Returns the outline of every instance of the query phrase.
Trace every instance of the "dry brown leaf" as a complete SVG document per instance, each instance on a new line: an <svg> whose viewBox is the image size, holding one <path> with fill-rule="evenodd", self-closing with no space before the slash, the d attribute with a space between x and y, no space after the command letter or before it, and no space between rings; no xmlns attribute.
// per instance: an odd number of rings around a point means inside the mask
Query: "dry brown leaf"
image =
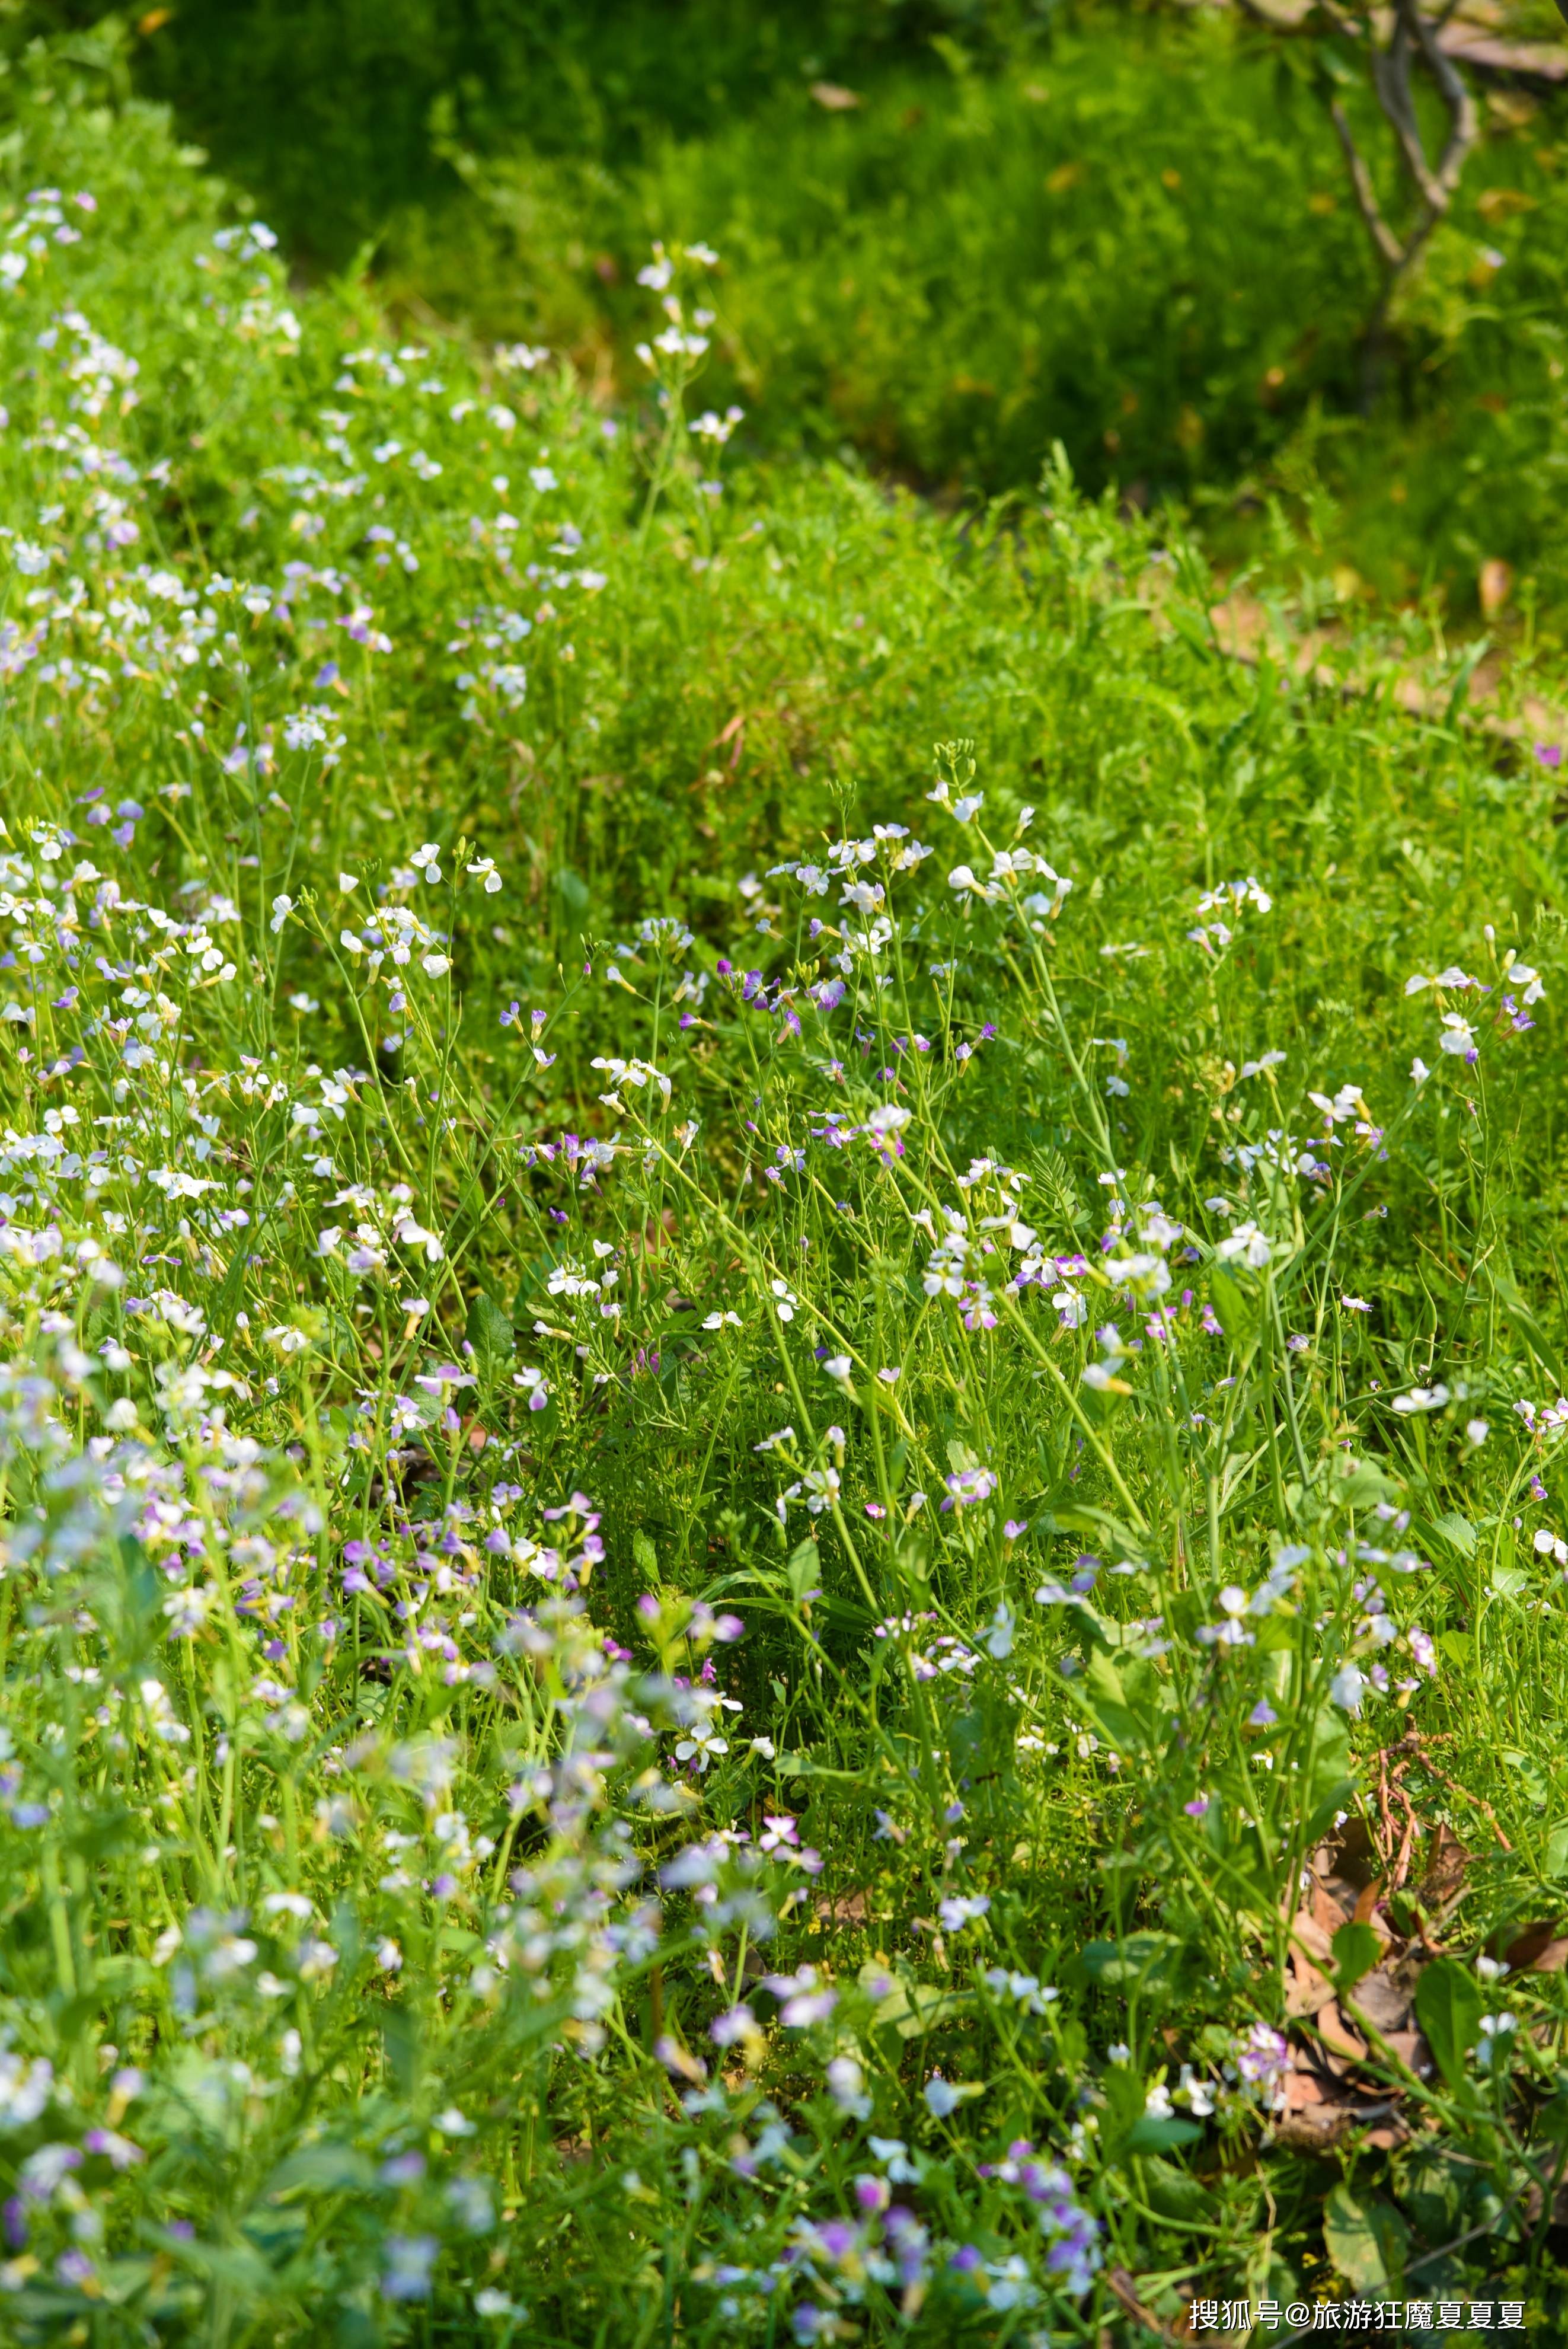
<svg viewBox="0 0 1568 2349"><path fill-rule="evenodd" d="M1289 2019L1297 2020L1315 2013L1333 1996L1332 1982L1297 1951L1290 1951L1290 1977L1285 1989L1285 2011Z"/></svg>
<svg viewBox="0 0 1568 2349"><path fill-rule="evenodd" d="M1305 1954L1323 1967L1333 1966L1332 1934L1344 1920L1340 1918L1333 1928L1326 1927L1318 1918L1301 1909L1291 1921L1291 1938Z"/></svg>
<svg viewBox="0 0 1568 2349"><path fill-rule="evenodd" d="M1380 1964L1358 1982L1352 1995L1356 2005L1368 2023L1387 2038L1403 2030L1408 2018L1414 1988L1402 1960Z"/></svg>
<svg viewBox="0 0 1568 2349"><path fill-rule="evenodd" d="M1432 2068L1430 2050L1422 2033L1414 2028L1385 2033L1388 2048L1419 2078L1429 2077Z"/></svg>
<svg viewBox="0 0 1568 2349"><path fill-rule="evenodd" d="M815 1905L815 1914L822 1921L844 1924L863 1922L867 1914L867 1900L864 1891L856 1891L832 1899L819 1900Z"/></svg>
<svg viewBox="0 0 1568 2349"><path fill-rule="evenodd" d="M1544 1971L1561 1971L1568 1956L1568 1940L1561 1938L1558 1920L1547 1920L1535 1922L1520 1929L1501 1952L1504 1961L1514 1972L1528 1970Z"/></svg>
<svg viewBox="0 0 1568 2349"><path fill-rule="evenodd" d="M1462 1889L1471 1854L1446 1824L1439 1824L1437 1833L1437 1843L1420 1888L1421 1898L1427 1905L1442 1908L1449 1905Z"/></svg>
<svg viewBox="0 0 1568 2349"><path fill-rule="evenodd" d="M1340 2070L1339 2057L1357 2064L1366 2059L1367 2050L1366 2043L1346 2020L1336 2000L1332 1998L1315 2013L1315 2022L1330 2069Z"/></svg>
<svg viewBox="0 0 1568 2349"><path fill-rule="evenodd" d="M810 86L810 95L819 106L829 111L847 111L858 109L862 102L860 94L844 87L825 81L818 81Z"/></svg>

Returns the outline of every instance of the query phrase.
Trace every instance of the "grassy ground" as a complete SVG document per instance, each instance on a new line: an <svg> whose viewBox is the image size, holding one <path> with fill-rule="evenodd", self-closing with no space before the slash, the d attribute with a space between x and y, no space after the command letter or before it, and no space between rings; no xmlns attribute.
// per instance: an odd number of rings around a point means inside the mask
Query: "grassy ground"
<svg viewBox="0 0 1568 2349"><path fill-rule="evenodd" d="M1306 58L1231 15L1160 16L1084 6L1040 20L1007 11L687 9L676 57L634 4L508 35L483 69L400 24L346 10L306 29L278 5L181 16L134 47L140 71L260 196L269 219L340 266L373 256L382 290L425 331L432 316L566 350L602 388L635 388L642 298L634 276L651 237L706 238L723 253L711 395L742 403L750 450L859 450L875 466L945 497L1035 485L1057 440L1090 491L1112 484L1140 504L1193 503L1213 555L1295 583L1300 553L1282 548L1274 512L1313 543L1346 596L1443 610L1452 626L1558 633L1568 596L1558 524L1568 459L1563 98L1511 81L1477 83L1482 134L1452 213L1400 305L1398 338L1377 412L1362 416L1358 334L1376 295L1376 268ZM373 90L383 49L402 37L404 112L425 74L422 126L345 100L345 84ZM1387 131L1346 67L1351 113L1393 215L1400 203Z"/></svg>
<svg viewBox="0 0 1568 2349"><path fill-rule="evenodd" d="M1564 1911L1563 1390L1563 864L1553 747L1475 721L1440 641L1356 625L1353 693L1216 648L1206 567L1177 531L1078 495L1068 478L954 521L842 464L747 456L695 374L713 266L676 252L641 289L657 396L604 409L554 362L394 339L356 295L302 295L152 117L46 52L18 84L4 374L6 927L0 975L5 1340L0 2129L5 2330L41 2342L1135 2342L1232 2304L1383 2299L1520 2306L1541 2341L1561 2329ZM1416 719L1390 688L1418 661L1439 690Z"/></svg>

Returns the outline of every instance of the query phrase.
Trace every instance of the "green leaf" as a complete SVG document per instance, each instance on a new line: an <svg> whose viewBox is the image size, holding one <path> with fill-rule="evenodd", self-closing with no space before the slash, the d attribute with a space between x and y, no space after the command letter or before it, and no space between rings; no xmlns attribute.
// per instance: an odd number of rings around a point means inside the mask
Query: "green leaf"
<svg viewBox="0 0 1568 2349"><path fill-rule="evenodd" d="M485 1290L476 1294L468 1314L466 1334L482 1367L491 1370L511 1355L515 1342L511 1318Z"/></svg>
<svg viewBox="0 0 1568 2349"><path fill-rule="evenodd" d="M1099 1728L1111 1744L1122 1752L1137 1752L1146 1743L1139 1719L1126 1701L1126 1692L1121 1672L1106 1650L1097 1647L1090 1658L1080 1686L1088 1708Z"/></svg>
<svg viewBox="0 0 1568 2349"><path fill-rule="evenodd" d="M316 2194L369 2191L375 2181L375 2166L365 2154L349 2145L331 2141L305 2147L287 2158L272 2173L263 2192L265 2199L304 2189Z"/></svg>
<svg viewBox="0 0 1568 2349"><path fill-rule="evenodd" d="M641 1575L645 1578L651 1591L659 1588L660 1578L656 1549L651 1538L645 1532L638 1531L633 1535L632 1547L634 1560Z"/></svg>
<svg viewBox="0 0 1568 2349"><path fill-rule="evenodd" d="M1258 1322L1257 1309L1231 1274L1221 1266L1212 1268L1210 1281L1211 1299L1225 1335L1238 1350L1243 1349L1254 1337Z"/></svg>
<svg viewBox="0 0 1568 2349"><path fill-rule="evenodd" d="M1416 1988L1415 2003L1418 2019L1445 2078L1453 2088L1464 2084L1465 2058L1479 2039L1482 2001L1480 1986L1467 1968L1451 1959L1442 1958L1434 1961L1422 1973Z"/></svg>
<svg viewBox="0 0 1568 2349"><path fill-rule="evenodd" d="M1199 2139L1204 2132L1193 2122L1174 2116L1163 2117L1147 2113L1135 2122L1123 2143L1123 2150L1133 2153L1160 2152Z"/></svg>
<svg viewBox="0 0 1568 2349"><path fill-rule="evenodd" d="M1336 1505L1360 1509L1393 1499L1399 1489L1380 1468L1371 1462L1343 1459L1334 1495Z"/></svg>
<svg viewBox="0 0 1568 2349"><path fill-rule="evenodd" d="M787 1561L786 1573L792 1597L798 1606L804 1603L808 1593L820 1587L821 1562L820 1552L816 1542L809 1537L799 1544Z"/></svg>
<svg viewBox="0 0 1568 2349"><path fill-rule="evenodd" d="M1465 1558L1473 1557L1476 1546L1476 1531L1469 1520L1456 1512L1450 1512L1436 1519L1434 1528Z"/></svg>
<svg viewBox="0 0 1568 2349"><path fill-rule="evenodd" d="M1140 1986L1165 1987L1173 1972L1181 1954L1181 1945L1174 1935L1151 1930L1131 1935L1120 1941L1093 1940L1086 1946L1078 1963L1089 1980L1110 1989L1133 1989Z"/></svg>
<svg viewBox="0 0 1568 2349"><path fill-rule="evenodd" d="M1212 2209L1212 2189L1185 2168L1155 2154L1146 2161L1142 2174L1144 2198L1158 2215L1181 2224L1207 2220Z"/></svg>
<svg viewBox="0 0 1568 2349"><path fill-rule="evenodd" d="M1341 1927L1333 1935L1332 1947L1336 1962L1336 1986L1342 1996L1348 1993L1378 1961L1381 1947L1377 1935L1369 1924L1353 1920Z"/></svg>
<svg viewBox="0 0 1568 2349"><path fill-rule="evenodd" d="M1360 2201L1343 2182L1328 2195L1324 2215L1324 2240L1335 2267L1363 2300L1387 2298L1402 2282L1404 2255L1408 2240L1408 2231L1392 2206L1371 2197Z"/></svg>

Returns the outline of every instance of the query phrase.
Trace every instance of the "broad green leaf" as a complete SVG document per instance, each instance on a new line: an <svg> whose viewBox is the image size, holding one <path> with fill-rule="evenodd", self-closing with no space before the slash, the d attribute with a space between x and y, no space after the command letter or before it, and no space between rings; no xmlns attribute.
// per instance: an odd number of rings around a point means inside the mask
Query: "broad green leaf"
<svg viewBox="0 0 1568 2349"><path fill-rule="evenodd" d="M1243 1350L1255 1335L1258 1320L1257 1308L1246 1296L1232 1275L1220 1265L1212 1268L1210 1278L1211 1298L1218 1319L1226 1336L1236 1349Z"/></svg>
<svg viewBox="0 0 1568 2349"><path fill-rule="evenodd" d="M1374 2198L1360 2199L1343 2182L1328 2195L1324 2212L1324 2239L1335 2268L1364 2300L1387 2298L1402 2281L1404 2251L1408 2240L1408 2230L1393 2207Z"/></svg>
<svg viewBox="0 0 1568 2349"><path fill-rule="evenodd" d="M1424 1970L1416 1987L1415 2003L1418 2018L1443 2075L1451 2086L1459 2086L1465 2079L1465 2058L1480 2037L1480 2022L1483 2008L1480 1988L1469 1969L1450 1958L1439 1958Z"/></svg>
<svg viewBox="0 0 1568 2349"><path fill-rule="evenodd" d="M821 1560L820 1548L814 1540L807 1537L799 1544L788 1560L786 1573L791 1593L798 1606L805 1602L808 1593L819 1588L820 1582Z"/></svg>
<svg viewBox="0 0 1568 2349"><path fill-rule="evenodd" d="M482 1365L492 1369L511 1355L515 1342L511 1318L485 1290L480 1290L472 1301L467 1319L467 1336Z"/></svg>
<svg viewBox="0 0 1568 2349"><path fill-rule="evenodd" d="M1124 2150L1136 2153L1164 2151L1201 2138L1203 2133L1202 2127L1193 2122L1172 2116L1163 2116L1146 2113L1136 2121L1124 2142Z"/></svg>
<svg viewBox="0 0 1568 2349"><path fill-rule="evenodd" d="M1381 1947L1377 1935L1369 1924L1353 1920L1341 1927L1333 1935L1332 1945L1336 1964L1336 1985L1342 1995L1352 1992L1355 1986L1378 1961Z"/></svg>
<svg viewBox="0 0 1568 2349"><path fill-rule="evenodd" d="M1110 1989L1129 1989L1142 1985L1165 1986L1174 1971L1181 1951L1181 1944L1170 1933L1151 1930L1132 1934L1120 1941L1093 1940L1085 1947L1078 1962L1088 1979Z"/></svg>

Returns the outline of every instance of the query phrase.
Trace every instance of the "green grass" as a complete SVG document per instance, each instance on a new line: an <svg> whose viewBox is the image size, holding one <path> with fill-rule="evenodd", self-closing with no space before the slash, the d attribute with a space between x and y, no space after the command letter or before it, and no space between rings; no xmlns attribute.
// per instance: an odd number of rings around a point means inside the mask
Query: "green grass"
<svg viewBox="0 0 1568 2349"><path fill-rule="evenodd" d="M1563 1973L1528 1966L1563 1913L1568 1844L1556 1413L1567 1324L1557 1261L1568 1092L1559 771L1467 709L1466 672L1419 624L1346 626L1355 690L1222 657L1207 625L1208 568L1179 530L1081 494L1058 460L1041 489L947 517L844 463L714 447L687 429L723 378L663 354L655 397L598 406L569 370L392 337L361 294L298 292L145 106L112 109L57 49L15 82L8 251L28 258L0 314L5 703L0 1634L0 2331L41 2343L1117 2343L1208 2299L1519 2301L1542 2341L1562 2323L1561 2237L1549 2221L1568 2107ZM1357 2099L1326 2150L1277 2107L1286 2080L1340 2094L1311 2052L1361 2016ZM683 333L717 274L676 255ZM1439 688L1417 720L1392 690L1415 662Z"/></svg>
<svg viewBox="0 0 1568 2349"><path fill-rule="evenodd" d="M1470 623L1481 562L1506 560L1556 626L1566 596L1559 531L1568 398L1563 336L1564 180L1561 109L1492 118L1453 215L1401 306L1399 357L1377 415L1360 417L1358 333L1375 296L1375 273L1336 142L1315 98L1244 28L1102 14L1010 68L883 71L852 113L826 114L802 89L658 148L638 166L540 153L464 158L469 197L394 229L387 256L389 292L413 291L484 331L528 331L630 381L634 273L649 236L707 237L726 256L718 302L725 393L745 403L753 442L832 451L847 441L883 469L945 494L1033 486L1057 440L1090 489L1114 485L1143 507L1192 499L1229 559L1273 561L1266 532L1231 518L1271 497L1392 605L1437 598ZM1367 151L1381 159L1379 127L1361 123Z"/></svg>

